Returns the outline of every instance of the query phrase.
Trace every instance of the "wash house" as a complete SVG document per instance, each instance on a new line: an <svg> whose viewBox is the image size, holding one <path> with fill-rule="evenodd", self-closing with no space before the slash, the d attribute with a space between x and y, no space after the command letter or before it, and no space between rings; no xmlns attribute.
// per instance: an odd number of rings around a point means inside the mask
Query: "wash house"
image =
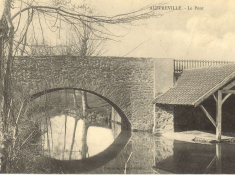
<svg viewBox="0 0 235 175"><path fill-rule="evenodd" d="M204 68L199 68L184 70L182 74L177 79L174 86L164 93L156 97L153 104L156 104L156 124L155 129L161 132L168 130L175 131L174 132L191 130L210 131L216 134L216 139L219 141L223 132L231 132L235 133L235 64L231 64L211 66Z"/></svg>

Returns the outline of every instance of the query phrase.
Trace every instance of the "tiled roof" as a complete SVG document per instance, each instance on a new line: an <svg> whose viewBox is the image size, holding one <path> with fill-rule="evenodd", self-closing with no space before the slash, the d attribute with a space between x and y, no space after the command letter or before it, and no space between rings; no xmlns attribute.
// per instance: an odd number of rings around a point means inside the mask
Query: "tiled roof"
<svg viewBox="0 0 235 175"><path fill-rule="evenodd" d="M157 97L153 102L154 103L164 104L187 105L194 105L196 106L201 103L204 99L208 97L232 80L235 79L235 64L229 64L227 65L222 65L204 68L185 70L184 71L181 76L178 80L176 85L172 88L163 94Z"/></svg>

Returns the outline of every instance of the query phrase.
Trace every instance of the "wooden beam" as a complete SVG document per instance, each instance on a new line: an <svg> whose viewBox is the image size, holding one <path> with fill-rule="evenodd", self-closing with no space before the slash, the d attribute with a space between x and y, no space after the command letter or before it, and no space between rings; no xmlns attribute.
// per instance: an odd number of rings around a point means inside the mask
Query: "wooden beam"
<svg viewBox="0 0 235 175"><path fill-rule="evenodd" d="M228 93L232 94L235 94L235 90L221 90L222 93L225 93L230 94Z"/></svg>
<svg viewBox="0 0 235 175"><path fill-rule="evenodd" d="M228 98L233 94L228 94L223 98L222 103L223 104L227 99Z"/></svg>
<svg viewBox="0 0 235 175"><path fill-rule="evenodd" d="M216 128L216 123L209 113L207 111L203 106L204 105L200 105L201 108L208 118L212 123Z"/></svg>
<svg viewBox="0 0 235 175"><path fill-rule="evenodd" d="M230 83L226 86L222 89L224 90L228 90L235 86L235 79L234 81Z"/></svg>
<svg viewBox="0 0 235 175"><path fill-rule="evenodd" d="M217 102L217 99L214 93L213 96L216 102Z"/></svg>
<svg viewBox="0 0 235 175"><path fill-rule="evenodd" d="M219 89L218 94L218 96L216 108L216 137L217 141L220 141L221 139L221 134L222 118L222 93Z"/></svg>

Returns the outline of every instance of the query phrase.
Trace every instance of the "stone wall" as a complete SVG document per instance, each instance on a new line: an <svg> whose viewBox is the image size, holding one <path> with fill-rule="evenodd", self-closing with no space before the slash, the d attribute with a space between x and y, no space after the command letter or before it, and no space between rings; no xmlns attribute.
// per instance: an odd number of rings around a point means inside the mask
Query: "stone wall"
<svg viewBox="0 0 235 175"><path fill-rule="evenodd" d="M155 131L156 133L173 132L174 130L174 106L172 105L168 105L156 104L155 111L155 117L156 115L155 124Z"/></svg>
<svg viewBox="0 0 235 175"><path fill-rule="evenodd" d="M154 98L154 64L155 60L151 58L131 58L109 57L88 57L84 58L78 57L59 56L49 57L43 56L45 57L28 58L30 57L16 57L14 64L14 76L17 86L22 88L24 90L24 94L32 95L37 93L55 89L72 88L89 91L89 92L98 94L105 98L115 105L118 112L123 112L124 114L131 123L132 129L145 130L152 129L153 123L153 106L152 102Z"/></svg>

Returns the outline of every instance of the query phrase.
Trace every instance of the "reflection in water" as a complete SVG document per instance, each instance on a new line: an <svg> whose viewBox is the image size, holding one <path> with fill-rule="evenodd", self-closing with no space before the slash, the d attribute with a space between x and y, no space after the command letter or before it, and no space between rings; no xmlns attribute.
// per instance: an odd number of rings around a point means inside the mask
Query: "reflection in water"
<svg viewBox="0 0 235 175"><path fill-rule="evenodd" d="M44 144L44 154L56 159L61 160L77 160L86 158L91 157L105 150L112 144L119 134L121 130L121 126L116 124L114 128L107 128L96 126L92 126L92 124L88 123L83 119L76 120L75 118L64 115L60 115L62 116L57 116L50 119L49 125L47 126L48 130L43 136ZM107 126L114 126L114 124L111 125L107 123Z"/></svg>
<svg viewBox="0 0 235 175"><path fill-rule="evenodd" d="M123 127L122 119L117 111L104 100L93 94L87 93L87 106L84 111L83 97L79 91L71 90L63 90L61 91L56 91L50 94L46 94L38 99L37 99L40 107L38 108L43 110L43 114L39 113L38 115L41 125L41 132L42 154L46 161L49 161L50 166L49 171L51 173L79 173L90 172L95 169L98 169L109 162L117 156L125 146L128 141L129 141L131 134L130 130Z"/></svg>
<svg viewBox="0 0 235 175"><path fill-rule="evenodd" d="M154 168L158 171L159 170L163 170L168 172L180 174L180 173L199 174L208 174L234 173L235 171L234 165L235 161L235 155L234 144L219 143L217 144L204 144L190 143L178 141L174 141L173 150L173 155L166 158L157 162L156 163Z"/></svg>
<svg viewBox="0 0 235 175"><path fill-rule="evenodd" d="M38 148L40 150L42 141L42 150L41 160L46 166L39 169L47 169L46 173L61 173L120 174L126 173L131 174L175 173L180 174L185 173L190 174L201 173L199 174L214 173L235 173L235 153L234 144L213 144L209 145L183 142L169 139L146 132L131 132L128 130L121 130L125 127L121 127L122 121L118 113L108 104L94 95L87 94L89 106L87 110L87 116L83 117L81 110L81 97L80 93L69 92L65 93L57 93L51 94L48 98L51 104L46 103L38 107L38 111L42 110L44 112L38 114L39 122L37 123L42 123L41 128L42 139L35 139L35 142L29 143L29 146L34 147L36 141L40 142Z"/></svg>

